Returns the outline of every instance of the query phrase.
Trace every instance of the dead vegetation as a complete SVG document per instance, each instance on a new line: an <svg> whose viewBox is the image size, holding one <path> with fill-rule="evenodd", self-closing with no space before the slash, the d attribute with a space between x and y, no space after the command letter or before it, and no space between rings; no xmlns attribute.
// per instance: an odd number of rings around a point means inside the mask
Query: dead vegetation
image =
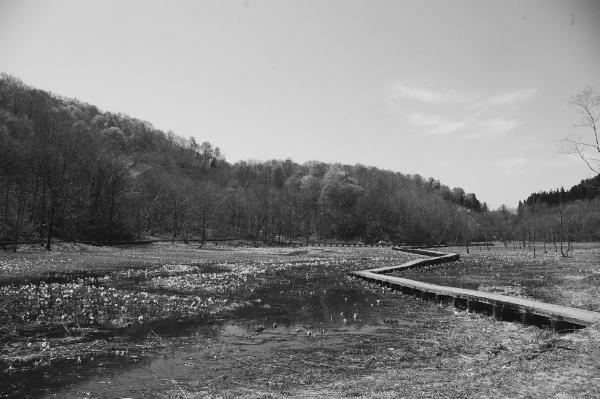
<svg viewBox="0 0 600 399"><path fill-rule="evenodd" d="M537 258L534 259L532 249L499 245L491 247L478 247L467 253L464 247L448 247L447 251L460 253L462 259L456 263L400 272L403 277L444 285L474 289L534 299L546 302L600 312L600 246L596 243L575 243L573 247L573 257L563 258L558 252L550 251L545 253L539 248Z"/></svg>
<svg viewBox="0 0 600 399"><path fill-rule="evenodd" d="M348 278L347 271L402 263L412 256L378 248L310 249L290 255L290 249L262 248L256 249L240 248L227 251L198 250L192 247L163 246L141 250L122 250L122 268L108 260L108 284L125 293L146 291L152 294L184 297L197 296L228 301L229 309L208 306L204 318L143 320L113 335L103 336L101 326L92 326L53 336L38 331L37 335L25 336L16 326L1 329L2 353L5 363L0 391L9 398L47 388L60 397L82 397L89 391L100 397L113 395L175 398L294 397L450 397L597 397L600 393L598 359L600 333L595 326L564 336L532 326L497 321L489 317L455 310ZM79 254L77 264L84 268L87 261L98 262L97 252ZM30 384L46 372L58 381L55 385L46 382L37 386ZM74 368L84 381L66 378ZM31 272L26 278L40 278L49 268L40 273ZM147 267L130 267L132 260ZM238 271L239 280L227 274ZM56 262L56 271L65 263Z"/></svg>

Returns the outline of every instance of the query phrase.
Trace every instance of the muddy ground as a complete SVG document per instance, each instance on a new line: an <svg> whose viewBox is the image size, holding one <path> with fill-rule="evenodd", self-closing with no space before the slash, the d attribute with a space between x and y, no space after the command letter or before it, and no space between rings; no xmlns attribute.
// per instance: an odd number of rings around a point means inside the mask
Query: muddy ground
<svg viewBox="0 0 600 399"><path fill-rule="evenodd" d="M191 398L206 397L452 397L600 397L599 328L592 327L567 335L463 312L386 290L348 277L348 271L402 263L416 257L384 248L238 248L211 246L200 249L193 246L156 244L141 248L103 248L66 246L51 253L30 249L0 255L0 373L0 397L112 398L135 397Z"/></svg>

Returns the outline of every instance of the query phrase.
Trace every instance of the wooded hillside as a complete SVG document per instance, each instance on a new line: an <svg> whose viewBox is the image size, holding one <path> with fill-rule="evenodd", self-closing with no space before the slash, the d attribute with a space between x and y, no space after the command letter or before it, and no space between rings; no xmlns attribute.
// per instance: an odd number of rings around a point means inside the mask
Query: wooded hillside
<svg viewBox="0 0 600 399"><path fill-rule="evenodd" d="M600 174L592 178L582 180L579 184L575 185L568 190L562 188L554 190L535 193L532 194L523 202L528 205L541 204L546 204L551 206L555 206L564 203L580 200L591 200L600 196Z"/></svg>
<svg viewBox="0 0 600 399"><path fill-rule="evenodd" d="M310 239L377 240L405 241L414 243L455 241L463 239L474 223L469 213L484 209L476 197L459 188L451 189L434 180L358 165L332 165L315 161L300 165L289 160L281 161L227 163L217 147L156 129L149 123L121 114L103 112L94 106L29 87L14 77L2 75L0 79L0 145L2 152L0 167L2 205L1 209L0 240L43 239L58 237L67 240L127 240L150 235L167 235L174 237L240 238L265 241Z"/></svg>
<svg viewBox="0 0 600 399"><path fill-rule="evenodd" d="M578 184L567 190L563 188L531 194L525 201L519 203L517 210L517 217L521 225L521 237L527 236L534 233L537 227L539 241L541 236L545 240L560 240L564 239L568 241L579 240L600 240L600 175L593 178L583 180Z"/></svg>
<svg viewBox="0 0 600 399"><path fill-rule="evenodd" d="M316 161L299 164L289 160L228 163L218 147L155 129L150 123L122 114L101 111L97 107L30 87L13 77L3 74L0 80L0 241L37 240L50 247L52 237L76 241L121 241L154 236L176 239L243 239L266 242L278 241L357 240L369 243L381 240L414 244L465 243L475 240L522 238L527 214L522 205L517 216L505 210L491 212L474 195L459 188L451 189L436 180L359 165L328 164ZM579 238L596 237L599 233L595 222L580 230Z"/></svg>

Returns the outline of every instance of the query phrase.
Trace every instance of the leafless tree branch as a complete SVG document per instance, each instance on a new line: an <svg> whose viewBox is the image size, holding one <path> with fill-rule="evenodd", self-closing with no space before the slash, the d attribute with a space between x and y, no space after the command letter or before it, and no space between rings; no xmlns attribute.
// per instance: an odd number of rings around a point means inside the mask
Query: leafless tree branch
<svg viewBox="0 0 600 399"><path fill-rule="evenodd" d="M588 167L590 169L597 174L600 173L600 168L598 169L594 168L577 145L574 148L579 156L585 163Z"/></svg>
<svg viewBox="0 0 600 399"><path fill-rule="evenodd" d="M572 144L580 146L590 147L591 148L596 149L596 145L591 144L580 141L574 140L570 138L566 138L565 141Z"/></svg>
<svg viewBox="0 0 600 399"><path fill-rule="evenodd" d="M581 121L574 126L579 127L587 127L591 129L591 143L580 138L573 138L571 135L563 140L570 145L571 153L576 153L594 173L600 174L600 161L596 158L589 157L589 150L600 153L600 136L598 130L598 120L600 116L600 95L596 94L593 88L589 87L569 99L569 103L577 107L577 111L581 116Z"/></svg>

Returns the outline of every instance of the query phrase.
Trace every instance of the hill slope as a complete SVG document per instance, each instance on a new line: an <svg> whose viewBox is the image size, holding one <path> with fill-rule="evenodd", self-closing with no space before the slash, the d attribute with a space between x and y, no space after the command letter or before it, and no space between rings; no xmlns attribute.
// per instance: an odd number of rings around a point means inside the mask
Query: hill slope
<svg viewBox="0 0 600 399"><path fill-rule="evenodd" d="M416 243L459 241L474 235L477 213L485 208L474 195L457 188L452 190L435 180L367 167L309 162L301 165L291 161L243 162L232 164L226 162L219 149L206 142L201 144L154 128L150 123L121 114L101 111L94 106L29 87L12 76L0 75L0 193L2 206L0 210L0 240L45 239L48 247L52 236L70 240L126 240L146 235L167 234L174 238L187 237L232 237L265 241L301 239L388 240Z"/></svg>

